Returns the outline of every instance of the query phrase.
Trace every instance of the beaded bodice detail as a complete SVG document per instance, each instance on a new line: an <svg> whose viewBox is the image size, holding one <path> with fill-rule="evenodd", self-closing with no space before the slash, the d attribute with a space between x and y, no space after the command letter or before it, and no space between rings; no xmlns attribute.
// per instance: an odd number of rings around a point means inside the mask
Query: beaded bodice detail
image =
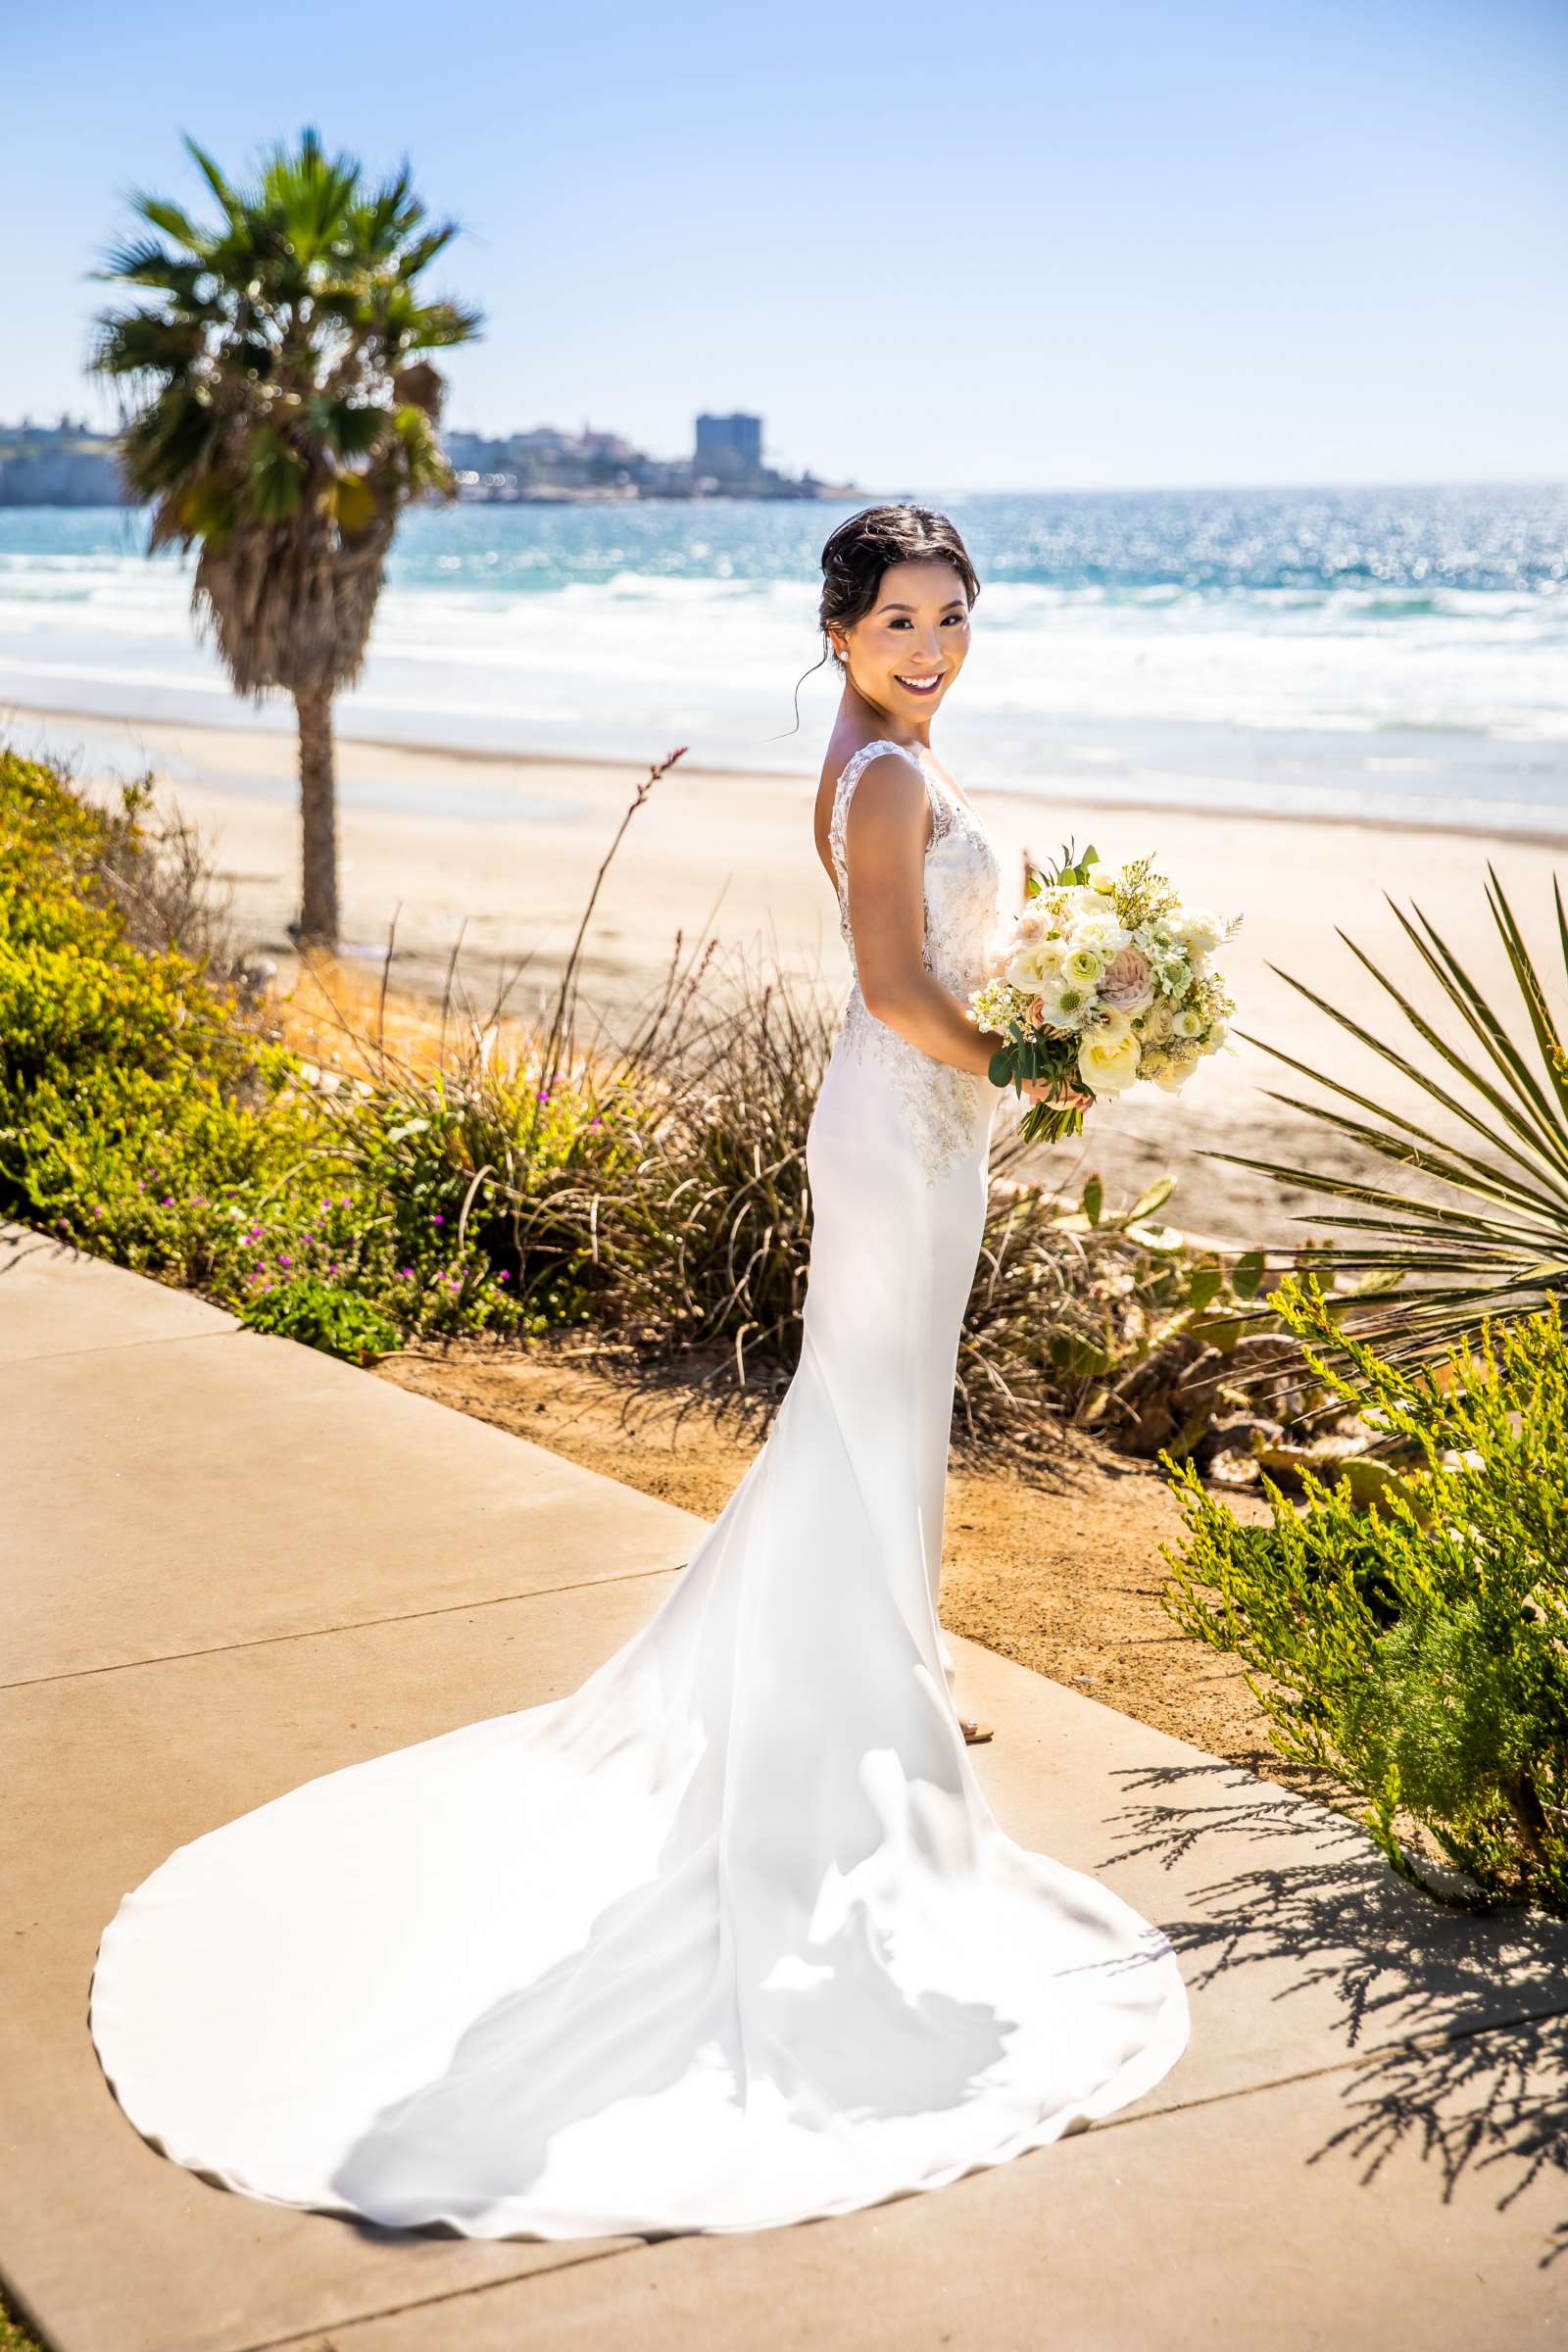
<svg viewBox="0 0 1568 2352"><path fill-rule="evenodd" d="M961 1004L986 975L986 957L999 924L1000 865L989 835L973 810L949 792L913 747L877 739L858 749L838 777L830 818L829 843L836 880L841 931L849 954L853 978L838 1048L859 1062L873 1061L889 1071L909 1118L910 1132L928 1181L931 1185L973 1146L999 1097L988 1077L936 1059L869 1013L860 989L849 914L846 834L849 806L860 774L874 759L892 752L912 761L926 783L933 831L925 852L923 965Z"/></svg>

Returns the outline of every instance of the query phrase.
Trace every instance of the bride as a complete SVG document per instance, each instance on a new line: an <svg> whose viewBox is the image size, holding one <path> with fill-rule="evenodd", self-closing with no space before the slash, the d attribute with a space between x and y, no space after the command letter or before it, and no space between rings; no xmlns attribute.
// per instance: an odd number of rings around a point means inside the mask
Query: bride
<svg viewBox="0 0 1568 2352"><path fill-rule="evenodd" d="M961 1008L999 920L997 856L980 817L930 752L931 719L963 666L978 580L953 523L927 509L896 505L852 516L823 549L822 630L845 683L817 808L816 848L833 879L856 978L807 1138L813 1225L800 1362L765 1444L654 1617L567 1698L479 1722L317 1778L179 1848L123 1899L101 1938L88 2016L98 2057L130 2123L163 2153L233 2191L388 2226L540 2238L760 2229L856 2209L1014 2157L1137 2098L1170 2068L1187 2041L1186 1994L1166 1939L1098 1883L1011 1841L987 1807L957 1715L936 1608L956 1350L985 1213L994 1045Z"/></svg>

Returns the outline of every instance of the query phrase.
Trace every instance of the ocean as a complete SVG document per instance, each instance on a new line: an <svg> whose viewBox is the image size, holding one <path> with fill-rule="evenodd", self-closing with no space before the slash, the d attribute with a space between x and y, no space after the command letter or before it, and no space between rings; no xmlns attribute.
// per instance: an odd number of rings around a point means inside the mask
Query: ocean
<svg viewBox="0 0 1568 2352"><path fill-rule="evenodd" d="M937 747L965 785L1111 804L1360 817L1568 838L1568 489L1560 484L1074 494L917 494L955 516L983 578L969 664L937 722ZM849 506L737 502L559 507L461 507L408 516L396 544L364 679L337 706L344 735L471 751L600 757L641 764L683 743L704 767L814 775L835 699L814 630L817 551ZM239 726L290 726L289 705L240 702L190 624L188 569L174 557L145 557L146 518L135 511L0 510L0 721L19 734L26 710Z"/></svg>

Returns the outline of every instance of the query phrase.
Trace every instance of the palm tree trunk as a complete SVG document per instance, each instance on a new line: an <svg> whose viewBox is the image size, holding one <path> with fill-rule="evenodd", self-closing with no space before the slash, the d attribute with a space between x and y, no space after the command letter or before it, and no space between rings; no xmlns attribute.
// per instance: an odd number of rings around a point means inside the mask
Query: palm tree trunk
<svg viewBox="0 0 1568 2352"><path fill-rule="evenodd" d="M295 694L298 725L302 832L302 907L296 944L335 952L338 944L338 887L334 761L330 689L316 687Z"/></svg>

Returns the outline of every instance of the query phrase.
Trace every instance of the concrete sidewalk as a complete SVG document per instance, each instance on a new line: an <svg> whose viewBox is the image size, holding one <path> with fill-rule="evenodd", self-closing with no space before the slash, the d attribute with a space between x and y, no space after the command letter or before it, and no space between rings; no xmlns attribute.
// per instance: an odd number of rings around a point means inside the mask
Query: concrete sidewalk
<svg viewBox="0 0 1568 2352"><path fill-rule="evenodd" d="M125 2123L102 2080L84 2023L96 1939L122 1893L176 1845L319 1772L569 1690L661 1598L705 1523L509 1436L20 1229L0 1227L0 1396L6 1476L0 1725L6 1803L0 1892L9 1967L0 2018L0 2278L56 2352L513 2352L516 2346L931 2348L969 2341L989 2352L1185 2352L1188 2346L1391 2352L1568 2342L1568 1932L1544 1921L1450 1914L1405 1890L1349 1825L967 1642L957 1642L963 1697L999 1726L976 1759L999 1816L1014 1836L1104 1877L1173 1937L1193 1991L1193 2047L1151 2098L1095 2131L934 2193L797 2229L733 2236L538 2245L380 2231L226 2194L155 2155Z"/></svg>

